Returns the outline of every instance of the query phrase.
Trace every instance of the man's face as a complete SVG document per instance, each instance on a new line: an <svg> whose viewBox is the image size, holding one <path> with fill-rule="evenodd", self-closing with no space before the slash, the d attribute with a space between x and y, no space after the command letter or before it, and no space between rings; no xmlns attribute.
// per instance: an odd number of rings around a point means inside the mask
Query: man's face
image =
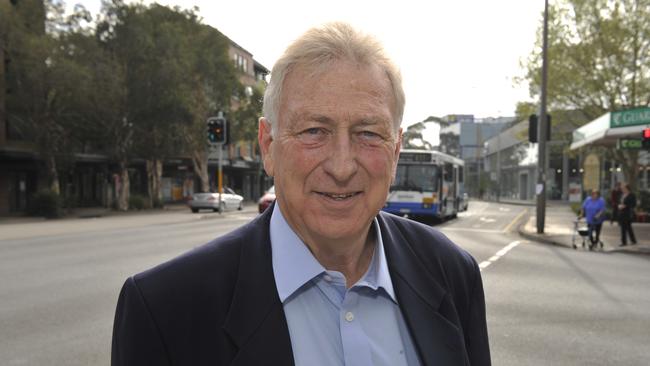
<svg viewBox="0 0 650 366"><path fill-rule="evenodd" d="M313 74L308 68L296 67L285 79L278 117L275 135L271 137L271 127L263 118L260 122L259 138L264 158L265 171L274 177L277 201L284 216L304 242L362 238L367 233L370 223L384 204L390 184L394 176L400 148L401 132L396 132L393 121L394 101L390 82L384 72L377 66L364 66L349 62L337 62L323 72Z"/></svg>

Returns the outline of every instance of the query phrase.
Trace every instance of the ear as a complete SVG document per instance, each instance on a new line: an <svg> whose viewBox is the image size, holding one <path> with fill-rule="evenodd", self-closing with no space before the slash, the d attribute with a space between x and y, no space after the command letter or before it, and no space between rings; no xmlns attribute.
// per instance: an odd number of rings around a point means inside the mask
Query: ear
<svg viewBox="0 0 650 366"><path fill-rule="evenodd" d="M396 169L398 164L399 158L399 154L401 149L402 137L402 133L403 131L401 127L398 132L397 137L393 158L393 170L392 174L391 185L394 181L396 176Z"/></svg>
<svg viewBox="0 0 650 366"><path fill-rule="evenodd" d="M273 160L272 147L273 143L272 128L270 121L263 117L259 119L258 136L258 141L262 155L263 162L265 171L269 176L273 177Z"/></svg>
<svg viewBox="0 0 650 366"><path fill-rule="evenodd" d="M397 162L399 158L399 153L401 149L401 145L403 136L403 130L404 129L400 128L398 133L396 145L394 155L395 153L395 162Z"/></svg>

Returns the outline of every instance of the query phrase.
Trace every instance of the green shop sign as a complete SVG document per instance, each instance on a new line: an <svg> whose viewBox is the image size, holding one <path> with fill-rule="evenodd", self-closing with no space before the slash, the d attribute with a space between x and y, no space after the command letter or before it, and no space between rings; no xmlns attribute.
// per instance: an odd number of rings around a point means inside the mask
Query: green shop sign
<svg viewBox="0 0 650 366"><path fill-rule="evenodd" d="M610 127L613 128L625 127L650 124L650 108L643 107L633 109L620 111L616 111L611 113Z"/></svg>
<svg viewBox="0 0 650 366"><path fill-rule="evenodd" d="M631 150L638 150L642 148L642 141L639 139L618 139L617 143L617 147L620 149Z"/></svg>

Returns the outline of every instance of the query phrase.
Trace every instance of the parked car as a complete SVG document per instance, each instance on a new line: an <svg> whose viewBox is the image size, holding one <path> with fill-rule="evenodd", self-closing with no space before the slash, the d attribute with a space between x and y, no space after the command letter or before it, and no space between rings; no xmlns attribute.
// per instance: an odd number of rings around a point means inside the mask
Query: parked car
<svg viewBox="0 0 650 366"><path fill-rule="evenodd" d="M265 211L275 199L275 197L276 199L274 186L271 186L259 200L258 203L258 207L259 213L261 213Z"/></svg>
<svg viewBox="0 0 650 366"><path fill-rule="evenodd" d="M230 188L224 186L221 203L219 201L219 193L214 193L210 192L204 193L194 193L188 203L190 208L193 213L197 213L201 209L210 209L216 212L222 212L235 209L242 210L243 204L243 197L237 194Z"/></svg>

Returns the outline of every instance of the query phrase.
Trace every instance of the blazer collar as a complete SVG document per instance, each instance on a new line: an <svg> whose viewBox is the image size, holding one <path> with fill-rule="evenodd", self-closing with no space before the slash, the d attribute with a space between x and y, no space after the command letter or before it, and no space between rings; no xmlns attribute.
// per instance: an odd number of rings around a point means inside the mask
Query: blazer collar
<svg viewBox="0 0 650 366"><path fill-rule="evenodd" d="M273 204L266 211L251 222L249 230L245 230L245 235L240 239L242 244L238 274L230 310L226 318L223 328L238 348L238 352L232 364L237 365L265 364L294 365L293 355L288 328L282 305L277 293L272 267L269 227Z"/></svg>
<svg viewBox="0 0 650 366"><path fill-rule="evenodd" d="M428 270L413 250L410 243L392 218L382 212L378 217L380 225L391 276L401 310L416 346L422 365L463 365L465 361L462 333L457 326L458 318L451 298L442 284L443 278L433 278L432 271Z"/></svg>

